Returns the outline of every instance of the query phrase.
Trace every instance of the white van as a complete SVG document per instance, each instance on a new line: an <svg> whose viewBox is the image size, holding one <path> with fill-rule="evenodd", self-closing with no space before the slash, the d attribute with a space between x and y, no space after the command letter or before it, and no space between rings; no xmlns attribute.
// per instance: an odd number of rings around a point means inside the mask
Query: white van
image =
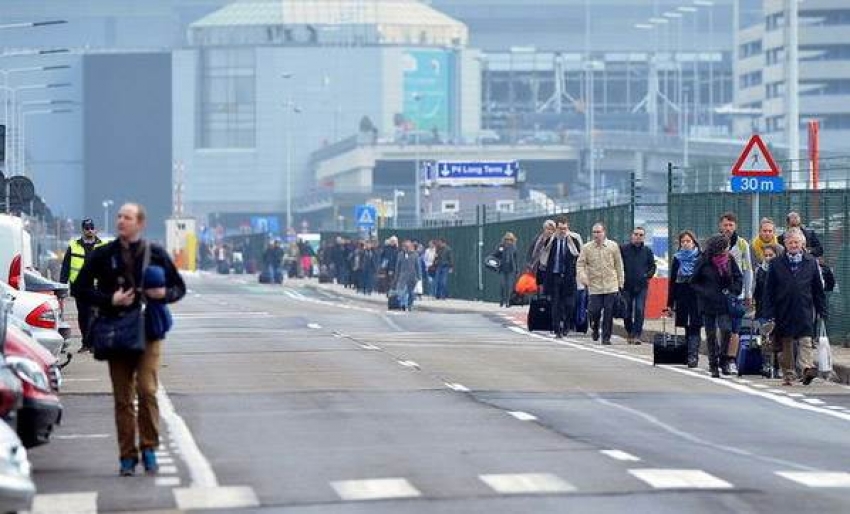
<svg viewBox="0 0 850 514"><path fill-rule="evenodd" d="M15 283L10 276L10 268L16 256L21 256L21 269L33 268L32 239L30 233L25 229L23 219L5 214L0 214L0 279L8 283ZM23 284L19 284L19 288L23 289Z"/></svg>

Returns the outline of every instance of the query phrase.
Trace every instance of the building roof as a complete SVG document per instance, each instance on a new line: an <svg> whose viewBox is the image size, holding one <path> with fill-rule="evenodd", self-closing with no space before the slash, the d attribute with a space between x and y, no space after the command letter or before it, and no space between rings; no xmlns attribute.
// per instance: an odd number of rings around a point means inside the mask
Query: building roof
<svg viewBox="0 0 850 514"><path fill-rule="evenodd" d="M191 38L195 44L214 43L203 35L226 30L230 32L242 28L246 30L282 28L287 29L307 28L320 36L314 36L312 43L320 44L324 42L339 43L340 34L333 35L333 31L347 27L360 27L361 44L420 44L464 46L468 39L468 30L464 24L416 0L280 0L274 1L242 2L231 4L191 24L189 28ZM373 37L363 40L363 28L371 27ZM239 39L239 43L247 43L243 35Z"/></svg>

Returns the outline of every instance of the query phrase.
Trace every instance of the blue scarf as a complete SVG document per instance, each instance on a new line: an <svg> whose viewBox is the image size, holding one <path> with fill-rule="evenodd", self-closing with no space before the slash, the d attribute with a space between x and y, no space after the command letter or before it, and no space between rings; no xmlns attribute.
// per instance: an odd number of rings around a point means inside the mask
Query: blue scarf
<svg viewBox="0 0 850 514"><path fill-rule="evenodd" d="M787 256L789 263L790 270L795 274L797 273L801 265L803 258L803 253L801 252L797 254L792 254L788 253Z"/></svg>
<svg viewBox="0 0 850 514"><path fill-rule="evenodd" d="M695 248L691 250L679 249L675 254L675 258L678 260L679 264L678 276L683 277L691 277L694 271L696 260L699 255L699 248Z"/></svg>

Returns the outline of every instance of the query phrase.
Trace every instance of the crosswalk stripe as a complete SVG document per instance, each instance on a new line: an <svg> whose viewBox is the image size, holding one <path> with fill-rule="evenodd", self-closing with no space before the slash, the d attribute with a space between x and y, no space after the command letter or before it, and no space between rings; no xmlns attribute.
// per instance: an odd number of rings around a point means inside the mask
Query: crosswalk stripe
<svg viewBox="0 0 850 514"><path fill-rule="evenodd" d="M576 488L556 475L544 473L528 473L526 474L496 474L480 475L479 478L486 484L496 492L500 494L538 494L571 492L576 490Z"/></svg>
<svg viewBox="0 0 850 514"><path fill-rule="evenodd" d="M776 472L777 475L787 479L812 488L850 488L850 473L840 472L805 472L791 471L789 472Z"/></svg>
<svg viewBox="0 0 850 514"><path fill-rule="evenodd" d="M624 461L631 461L636 462L641 460L640 458L623 451L619 450L601 450L600 453L617 460Z"/></svg>
<svg viewBox="0 0 850 514"><path fill-rule="evenodd" d="M732 484L720 479L700 470L676 469L631 469L629 473L654 488L659 489L726 489L733 488Z"/></svg>
<svg viewBox="0 0 850 514"><path fill-rule="evenodd" d="M179 510L231 509L255 507L259 506L259 502L253 489L249 487L190 487L173 489L174 498Z"/></svg>
<svg viewBox="0 0 850 514"><path fill-rule="evenodd" d="M67 514L95 514L97 511L97 492L84 492L80 493L46 494L37 494L34 498L31 514L50 514L60 512Z"/></svg>
<svg viewBox="0 0 850 514"><path fill-rule="evenodd" d="M373 500L397 498L409 498L421 496L421 492L417 489L404 478L385 478L379 479L337 481L332 482L331 486L342 500L353 501Z"/></svg>

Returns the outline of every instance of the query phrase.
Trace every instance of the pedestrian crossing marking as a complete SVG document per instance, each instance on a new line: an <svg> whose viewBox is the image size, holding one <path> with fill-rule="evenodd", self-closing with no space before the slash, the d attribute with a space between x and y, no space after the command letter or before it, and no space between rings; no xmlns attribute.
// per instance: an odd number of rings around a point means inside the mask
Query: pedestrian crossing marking
<svg viewBox="0 0 850 514"><path fill-rule="evenodd" d="M628 471L632 475L656 489L728 489L733 488L732 484L720 479L700 470L676 469L633 469Z"/></svg>
<svg viewBox="0 0 850 514"><path fill-rule="evenodd" d="M479 478L492 489L499 494L545 494L571 492L576 491L575 487L557 476L552 474L542 473L529 473L527 474L496 474L480 475Z"/></svg>
<svg viewBox="0 0 850 514"><path fill-rule="evenodd" d="M83 492L81 493L43 494L35 495L32 506L31 514L53 514L60 512L67 514L96 514L97 510L97 492Z"/></svg>
<svg viewBox="0 0 850 514"><path fill-rule="evenodd" d="M386 478L380 479L336 481L331 483L331 486L342 500L351 501L357 501L404 498L410 498L422 496L420 491L403 478Z"/></svg>
<svg viewBox="0 0 850 514"><path fill-rule="evenodd" d="M776 472L777 475L808 487L817 488L850 488L850 473L840 472L801 472L793 471L791 472Z"/></svg>
<svg viewBox="0 0 850 514"><path fill-rule="evenodd" d="M363 209L358 219L358 224L365 225L374 225L375 221L369 209Z"/></svg>
<svg viewBox="0 0 850 514"><path fill-rule="evenodd" d="M179 510L233 509L255 507L259 506L259 502L252 488L248 487L191 487L189 488L181 488L173 490L174 497Z"/></svg>

